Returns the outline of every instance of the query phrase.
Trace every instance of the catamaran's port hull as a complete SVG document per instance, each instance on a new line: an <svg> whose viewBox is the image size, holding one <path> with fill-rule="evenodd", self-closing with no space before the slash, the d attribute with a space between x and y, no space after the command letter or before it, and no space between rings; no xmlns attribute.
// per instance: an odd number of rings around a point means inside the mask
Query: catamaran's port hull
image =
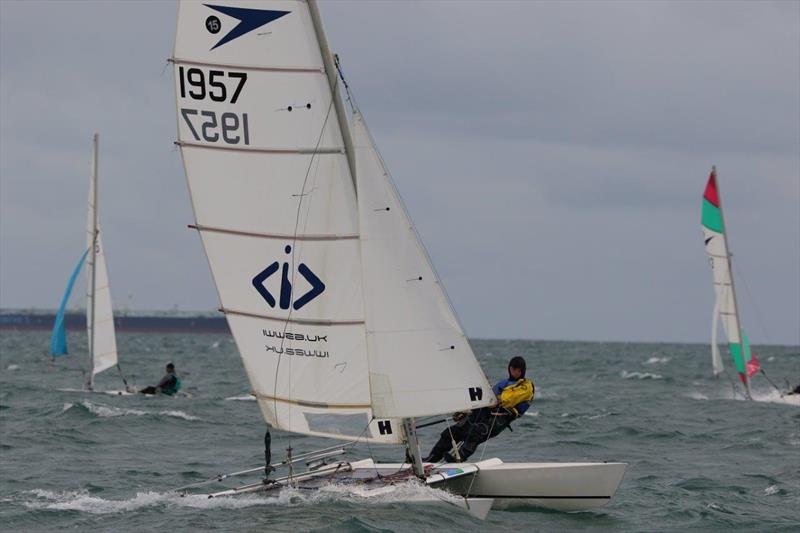
<svg viewBox="0 0 800 533"><path fill-rule="evenodd" d="M437 465L431 472L446 472L455 477L430 485L442 488L459 495L474 498L494 499L493 509L504 509L520 507L538 507L564 511L584 511L601 507L610 501L622 480L627 465L623 463L503 463L501 459L494 458L479 462ZM408 464L375 463L370 459L351 463L354 475L358 478L359 471L375 475L376 471L382 475L389 475L408 468ZM473 466L478 468L476 472L459 475L458 470L471 470Z"/></svg>

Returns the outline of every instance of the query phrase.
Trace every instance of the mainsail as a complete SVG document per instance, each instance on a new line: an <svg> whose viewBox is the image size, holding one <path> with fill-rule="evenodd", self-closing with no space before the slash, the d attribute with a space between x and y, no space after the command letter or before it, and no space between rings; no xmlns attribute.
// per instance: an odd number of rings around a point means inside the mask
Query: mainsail
<svg viewBox="0 0 800 533"><path fill-rule="evenodd" d="M386 178L370 144L355 157L335 72L314 3L279 0L266 2L180 2L174 58L178 135L195 218L221 302L263 416L271 426L293 432L346 439L359 438L385 443L400 442L404 439L398 419L472 408L490 403L490 389L440 288L396 195L387 197ZM389 224L373 221L369 208L395 209ZM355 166L371 177L361 198L357 196ZM405 283L421 276L424 283Z"/></svg>
<svg viewBox="0 0 800 533"><path fill-rule="evenodd" d="M728 248L727 238L716 176L716 169L712 168L703 196L702 219L705 247L711 266L716 297L715 308L721 320L729 345L730 352L736 369L742 382L749 386L749 377L755 374L760 368L757 358L751 353L749 343L740 323L732 273L731 258ZM722 371L722 364L715 349L716 343L716 321L714 321L712 336L712 358L715 374Z"/></svg>
<svg viewBox="0 0 800 533"><path fill-rule="evenodd" d="M87 261L87 330L90 353L92 358L92 376L116 365L118 360L112 302L105 258L105 252L100 234L97 204L98 136L96 133L93 140L94 150L92 177L90 185L87 219L87 248L90 252Z"/></svg>

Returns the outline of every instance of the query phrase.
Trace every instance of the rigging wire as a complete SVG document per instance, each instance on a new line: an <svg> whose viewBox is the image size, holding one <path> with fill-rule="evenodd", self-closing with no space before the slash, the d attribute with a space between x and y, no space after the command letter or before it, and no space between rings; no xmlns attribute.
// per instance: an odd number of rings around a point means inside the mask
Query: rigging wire
<svg viewBox="0 0 800 533"><path fill-rule="evenodd" d="M753 298L746 281L740 270L733 267L733 263L731 262L732 269L734 270L734 273L742 283L748 296L748 303L753 309L760 324L763 333L767 341L771 343L770 336L762 317L761 313Z"/></svg>
<svg viewBox="0 0 800 533"><path fill-rule="evenodd" d="M300 221L301 210L303 203L303 199L306 195L306 187L315 159L319 159L317 155L334 102L334 91L332 90L331 95L331 99L315 146L310 159L298 197L298 202L294 230L292 239L291 270L291 285L289 299L290 303L293 299L295 276L296 251L298 232ZM284 349L286 334L292 315L293 308L290 304L288 314L283 326L283 334L280 345L281 350L278 354L278 360L276 366L273 390L275 393L273 396L273 406L276 422L278 422L277 393L278 376ZM291 381L291 361L289 367L289 376ZM289 433L289 446L291 449L291 433ZM306 224L308 219L306 216Z"/></svg>
<svg viewBox="0 0 800 533"><path fill-rule="evenodd" d="M753 308L760 325L765 338L769 344L772 342L761 313L760 310L756 304L748 285L740 270L734 270L734 272L738 277L745 289L745 291L748 297L748 303ZM770 379L763 367L759 367L760 372L770 384L778 392L780 397L784 397L783 391Z"/></svg>
<svg viewBox="0 0 800 533"><path fill-rule="evenodd" d="M483 461L483 458L488 447L489 440L491 440L491 434L494 426L498 416L493 416L492 423L490 427L488 432L487 439L483 444L481 454L478 462ZM464 496L465 501L466 501L470 493L479 470L477 470L472 476L467 490Z"/></svg>

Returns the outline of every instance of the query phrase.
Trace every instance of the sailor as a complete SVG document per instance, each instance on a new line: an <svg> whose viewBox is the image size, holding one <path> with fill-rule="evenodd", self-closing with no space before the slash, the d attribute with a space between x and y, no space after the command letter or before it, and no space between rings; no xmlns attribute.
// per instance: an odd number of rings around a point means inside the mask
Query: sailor
<svg viewBox="0 0 800 533"><path fill-rule="evenodd" d="M445 429L429 454L424 461L437 463L444 459L448 462L459 462L464 461L475 452L479 444L497 435L510 426L511 422L522 415L529 407L534 395L534 383L525 377L526 363L522 357L514 356L508 364L508 378L500 381L492 388L498 402L493 406L485 407L466 413L456 413L453 418L458 423ZM451 455L450 450L456 445L455 453Z"/></svg>
<svg viewBox="0 0 800 533"><path fill-rule="evenodd" d="M170 396L174 395L181 389L181 381L175 372L175 365L170 361L166 366L166 373L164 376L156 386L149 386L139 391L140 393L152 395L159 393L159 392Z"/></svg>

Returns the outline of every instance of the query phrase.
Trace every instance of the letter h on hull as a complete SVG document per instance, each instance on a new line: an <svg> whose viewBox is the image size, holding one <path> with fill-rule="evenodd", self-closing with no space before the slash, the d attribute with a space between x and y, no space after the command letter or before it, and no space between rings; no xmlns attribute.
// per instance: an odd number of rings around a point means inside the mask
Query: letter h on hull
<svg viewBox="0 0 800 533"><path fill-rule="evenodd" d="M482 399L482 388L480 387L470 387L469 389L469 393L470 399L472 402L479 401Z"/></svg>

